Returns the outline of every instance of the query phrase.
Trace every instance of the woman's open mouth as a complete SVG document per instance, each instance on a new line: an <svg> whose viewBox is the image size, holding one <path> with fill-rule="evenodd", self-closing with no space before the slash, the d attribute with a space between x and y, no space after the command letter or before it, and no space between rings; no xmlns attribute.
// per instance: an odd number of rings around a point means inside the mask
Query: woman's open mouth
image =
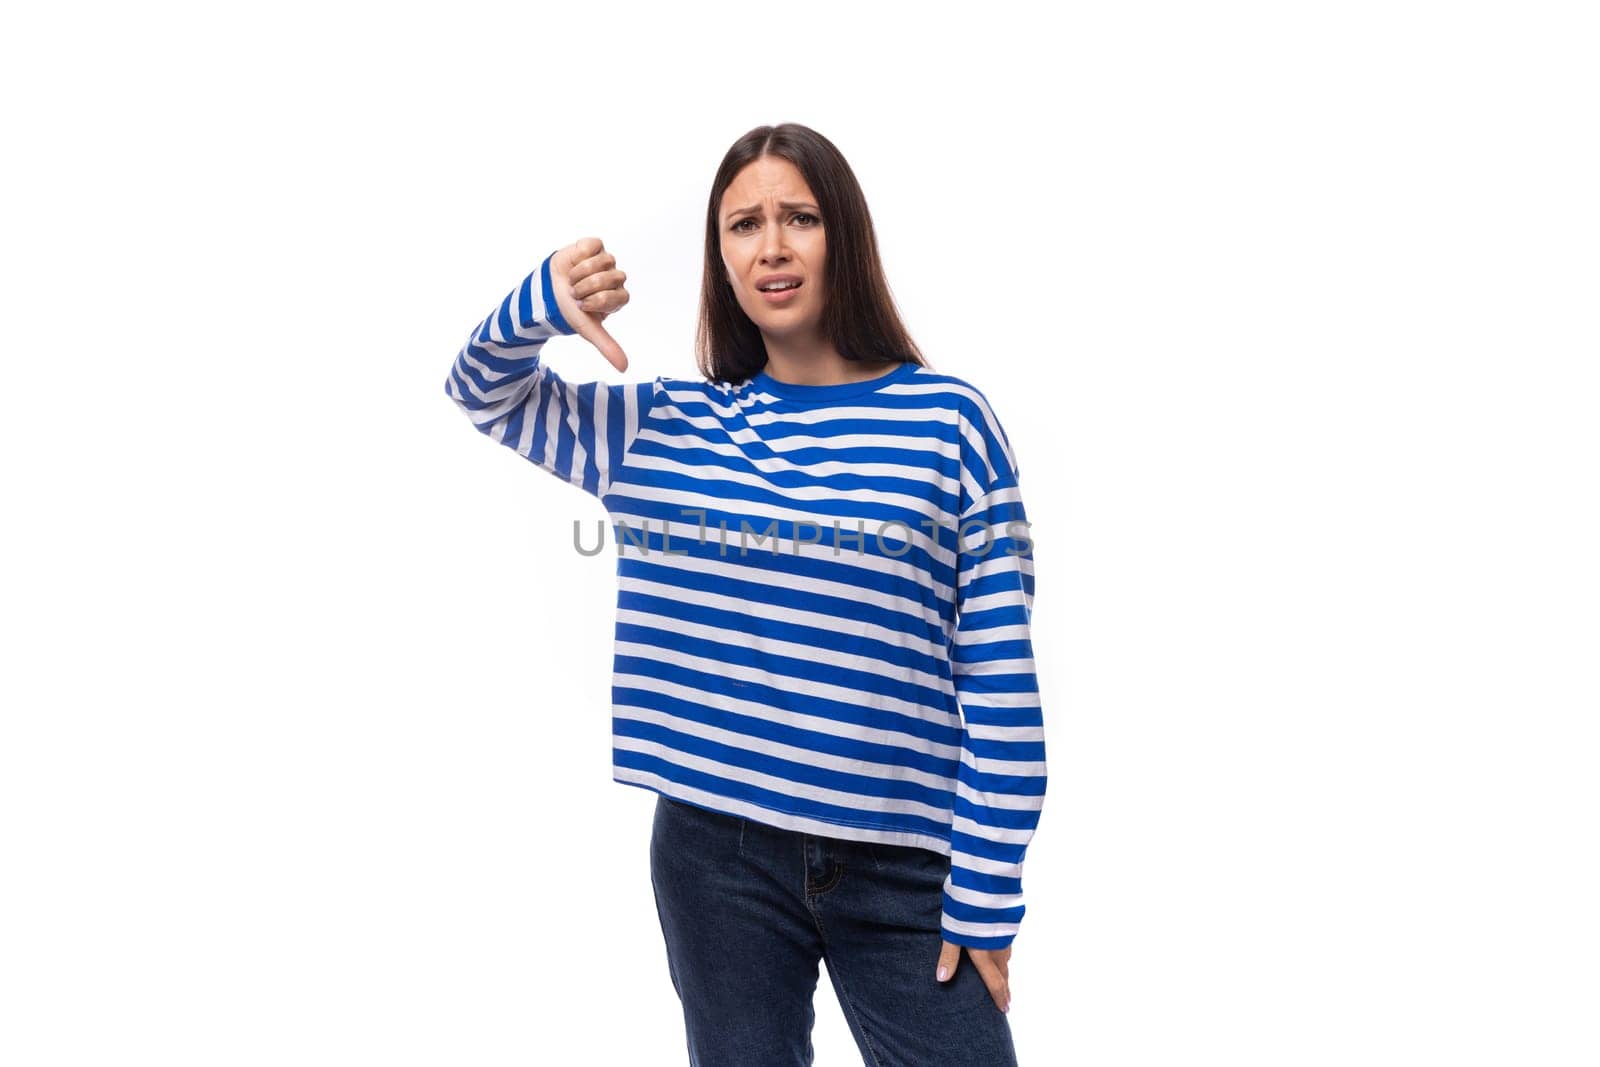
<svg viewBox="0 0 1600 1067"><path fill-rule="evenodd" d="M770 304L779 305L793 301L802 283L786 283L776 288L763 288L758 290L765 301Z"/></svg>

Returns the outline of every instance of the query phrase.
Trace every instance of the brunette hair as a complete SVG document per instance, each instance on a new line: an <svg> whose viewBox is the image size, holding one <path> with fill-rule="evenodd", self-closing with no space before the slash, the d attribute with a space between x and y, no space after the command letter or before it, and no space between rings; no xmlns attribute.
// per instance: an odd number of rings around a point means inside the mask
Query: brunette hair
<svg viewBox="0 0 1600 1067"><path fill-rule="evenodd" d="M739 305L722 261L719 218L721 203L728 186L745 166L767 155L786 159L798 169L815 196L826 233L827 244L823 276L826 297L819 327L844 359L872 363L909 362L928 365L900 319L883 272L869 209L855 174L834 144L816 131L797 123L753 128L730 147L716 172L707 206L701 302L695 346L698 368L709 381L739 382L765 367L768 355L760 331Z"/></svg>

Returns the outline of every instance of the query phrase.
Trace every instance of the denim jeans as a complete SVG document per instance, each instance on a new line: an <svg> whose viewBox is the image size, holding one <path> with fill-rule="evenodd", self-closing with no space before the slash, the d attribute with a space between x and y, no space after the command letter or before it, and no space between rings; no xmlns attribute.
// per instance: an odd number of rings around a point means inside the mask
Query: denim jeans
<svg viewBox="0 0 1600 1067"><path fill-rule="evenodd" d="M783 1067L812 1064L813 996L823 959L848 1024L867 1067L1005 1067L1017 1063L1009 1026L964 948L954 979L937 982L943 883L950 868L949 857L918 847L859 842L789 831L658 795L650 846L651 877L672 980L684 1010L690 1064L694 1067Z"/></svg>

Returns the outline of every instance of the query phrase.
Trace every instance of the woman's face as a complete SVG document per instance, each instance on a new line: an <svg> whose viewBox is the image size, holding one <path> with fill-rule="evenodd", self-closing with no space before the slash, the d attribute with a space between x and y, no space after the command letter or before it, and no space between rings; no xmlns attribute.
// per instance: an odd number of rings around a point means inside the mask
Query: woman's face
<svg viewBox="0 0 1600 1067"><path fill-rule="evenodd" d="M721 251L727 274L741 308L767 337L804 339L815 335L825 299L823 269L826 252L826 238L816 200L799 171L790 161L778 157L761 157L744 167L725 191L719 211ZM798 287L782 292L763 293L762 286L771 284L775 277L800 283Z"/></svg>

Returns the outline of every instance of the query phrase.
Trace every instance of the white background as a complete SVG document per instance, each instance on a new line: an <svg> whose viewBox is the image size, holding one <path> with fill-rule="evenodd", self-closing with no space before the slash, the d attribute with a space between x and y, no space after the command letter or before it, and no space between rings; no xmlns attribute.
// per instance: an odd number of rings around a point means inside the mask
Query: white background
<svg viewBox="0 0 1600 1067"><path fill-rule="evenodd" d="M633 303L607 322L633 361L625 380L690 375L705 198L722 152L753 125L798 120L837 143L866 189L894 294L929 360L986 392L1017 447L1037 546L1036 632L1052 783L1024 879L1030 909L1012 954L1013 1030L1025 1065L1593 1064L1600 1058L1597 833L1597 263L1596 36L1572 4L1258 3L1067 6L464 4L82 5L11 13L0 50L5 93L4 252L5 660L0 772L0 1059L11 1065L686 1063L647 871L653 794L610 781L609 679L615 560L572 552L571 521L603 518L599 503L477 434L442 389L465 333L552 248L599 235L628 274ZM818 1064L860 1062L825 975L818 992ZM577 337L546 350L568 380L622 379Z"/></svg>

